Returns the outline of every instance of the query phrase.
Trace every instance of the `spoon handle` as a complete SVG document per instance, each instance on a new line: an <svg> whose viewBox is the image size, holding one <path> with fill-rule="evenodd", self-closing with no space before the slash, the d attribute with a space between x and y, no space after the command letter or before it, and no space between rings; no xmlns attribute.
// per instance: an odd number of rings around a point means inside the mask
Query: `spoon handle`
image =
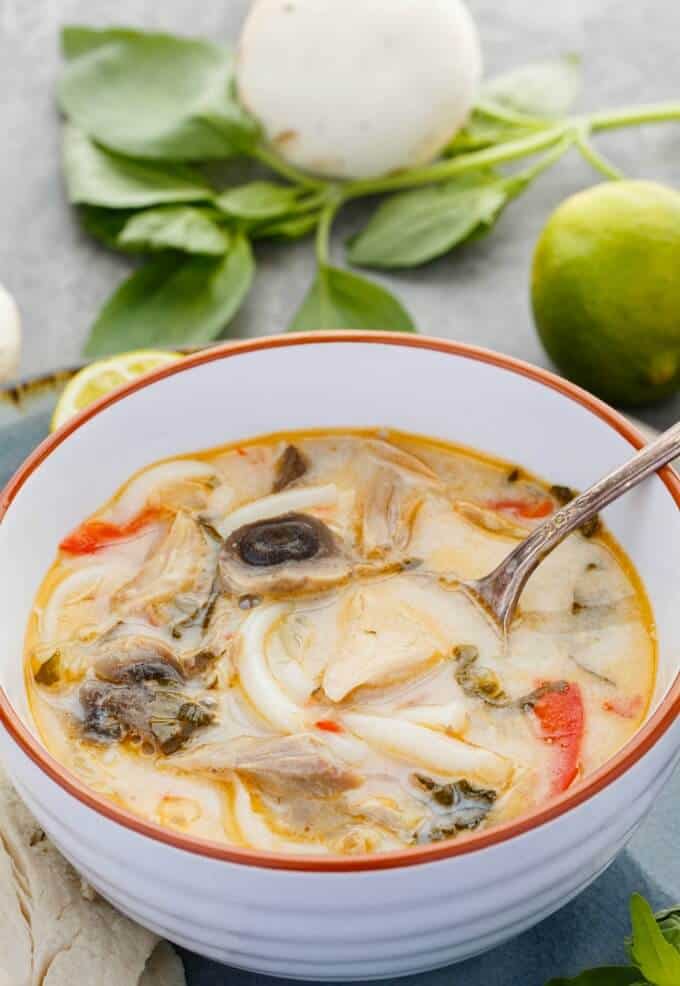
<svg viewBox="0 0 680 986"><path fill-rule="evenodd" d="M680 422L678 422L641 450L631 459L614 470L553 514L512 551L492 573L479 581L477 590L494 612L506 632L511 620L520 594L527 580L541 561L573 531L596 516L599 511L680 454Z"/></svg>

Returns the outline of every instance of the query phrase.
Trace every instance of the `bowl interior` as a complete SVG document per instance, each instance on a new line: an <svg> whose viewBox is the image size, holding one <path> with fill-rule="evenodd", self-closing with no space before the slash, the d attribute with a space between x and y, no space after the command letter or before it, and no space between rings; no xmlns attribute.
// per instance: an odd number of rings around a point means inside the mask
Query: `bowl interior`
<svg viewBox="0 0 680 986"><path fill-rule="evenodd" d="M157 459L273 431L312 427L389 426L470 445L515 462L555 482L583 488L634 452L630 442L585 406L531 377L464 355L378 341L304 341L299 344L257 349L195 364L137 390L94 415L62 442L37 466L19 490L0 527L0 624L3 642L0 680L16 710L30 727L22 675L22 641L30 604L62 536L104 501L131 473ZM676 504L662 481L656 476L606 510L606 522L630 555L644 581L655 612L659 634L660 667L654 703L656 707L680 670L680 576L673 560L680 557L680 532Z"/></svg>

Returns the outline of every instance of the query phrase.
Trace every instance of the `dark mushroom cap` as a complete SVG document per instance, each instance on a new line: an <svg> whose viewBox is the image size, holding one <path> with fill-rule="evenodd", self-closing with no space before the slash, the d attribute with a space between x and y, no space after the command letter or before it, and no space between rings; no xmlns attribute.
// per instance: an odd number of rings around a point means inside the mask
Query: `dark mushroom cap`
<svg viewBox="0 0 680 986"><path fill-rule="evenodd" d="M220 570L224 589L242 595L255 595L327 588L348 577L351 569L348 561L343 556L332 532L322 521L311 515L293 512L244 525L232 532L223 546L220 556Z"/></svg>
<svg viewBox="0 0 680 986"><path fill-rule="evenodd" d="M309 515L294 513L279 516L245 525L232 533L225 544L225 551L236 553L245 564L258 567L266 567L291 562L305 561L320 556L327 556L334 551L334 542L331 532L321 521Z"/></svg>

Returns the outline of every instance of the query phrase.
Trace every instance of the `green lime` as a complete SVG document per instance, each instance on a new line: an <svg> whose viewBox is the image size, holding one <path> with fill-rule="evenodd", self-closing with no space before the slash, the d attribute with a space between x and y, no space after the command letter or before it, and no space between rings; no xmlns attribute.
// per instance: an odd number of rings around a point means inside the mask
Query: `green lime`
<svg viewBox="0 0 680 986"><path fill-rule="evenodd" d="M531 287L534 318L541 339L550 357L565 375L609 402L630 406L654 402L675 392L680 385L680 193L656 183L644 181L614 181L592 187L569 198L552 215L539 238L534 255Z"/></svg>

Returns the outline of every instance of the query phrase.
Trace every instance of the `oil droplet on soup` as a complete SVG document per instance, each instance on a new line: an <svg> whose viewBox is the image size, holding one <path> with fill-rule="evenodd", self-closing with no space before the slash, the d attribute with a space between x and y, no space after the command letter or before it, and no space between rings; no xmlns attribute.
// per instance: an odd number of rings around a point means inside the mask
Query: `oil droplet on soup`
<svg viewBox="0 0 680 986"><path fill-rule="evenodd" d="M272 850L317 853L374 852L456 838L526 814L566 791L615 753L639 727L649 704L655 673L654 627L642 584L624 553L600 522L573 534L545 560L527 584L505 648L485 615L454 583L488 573L523 538L573 494L563 486L550 486L520 468L471 450L394 431L365 431L280 433L151 465L133 477L97 513L63 536L60 550L37 595L26 633L26 681L33 715L47 748L93 790L149 820L199 837Z"/></svg>

